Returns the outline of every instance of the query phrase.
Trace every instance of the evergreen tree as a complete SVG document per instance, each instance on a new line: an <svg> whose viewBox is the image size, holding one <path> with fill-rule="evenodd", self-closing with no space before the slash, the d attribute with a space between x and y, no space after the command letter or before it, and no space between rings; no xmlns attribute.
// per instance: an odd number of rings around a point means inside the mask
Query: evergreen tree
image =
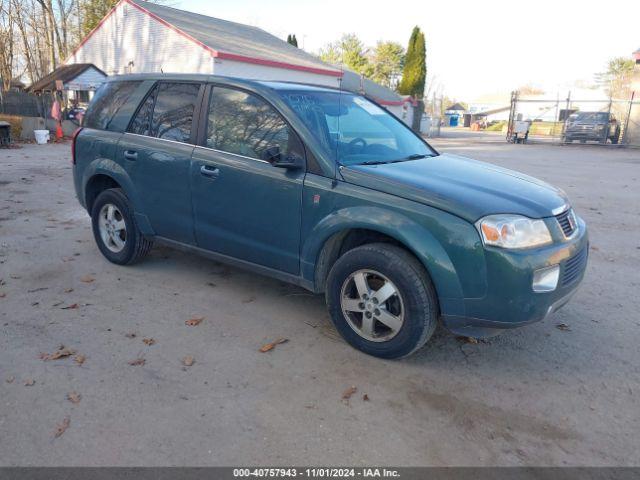
<svg viewBox="0 0 640 480"><path fill-rule="evenodd" d="M413 112L412 127L413 131L419 132L421 118L424 111L424 103L423 99L425 86L426 74L426 49L424 33L417 26L413 29L408 45L402 79L398 87L398 91L402 94L412 96L416 101L416 105Z"/></svg>
<svg viewBox="0 0 640 480"><path fill-rule="evenodd" d="M296 47L298 47L298 43L295 34L289 34L287 37L287 43Z"/></svg>
<svg viewBox="0 0 640 480"><path fill-rule="evenodd" d="M372 77L373 67L366 55L367 49L360 39L354 34L344 34L339 41L328 44L320 52L319 56L322 61L335 65L342 64L354 71L368 78Z"/></svg>
<svg viewBox="0 0 640 480"><path fill-rule="evenodd" d="M85 36L95 28L98 24L118 2L118 0L85 0L80 3L81 17L81 25L82 35Z"/></svg>
<svg viewBox="0 0 640 480"><path fill-rule="evenodd" d="M413 29L408 45L402 79L398 87L398 91L402 94L406 95L410 95L416 98L421 98L424 94L426 75L426 52L425 39L424 35L417 26Z"/></svg>

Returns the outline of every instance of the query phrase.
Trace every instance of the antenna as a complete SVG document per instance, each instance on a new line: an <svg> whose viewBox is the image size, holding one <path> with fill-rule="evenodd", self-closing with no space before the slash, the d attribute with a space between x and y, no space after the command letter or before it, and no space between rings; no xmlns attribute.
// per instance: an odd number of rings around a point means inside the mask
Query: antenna
<svg viewBox="0 0 640 480"><path fill-rule="evenodd" d="M339 154L340 130L340 120L341 104L343 92L344 68L344 62L341 58L340 68L341 74L339 81L338 109L337 120L336 125L337 123L336 142L335 148L336 152L335 154L334 171L334 176L332 184L332 189L337 185Z"/></svg>

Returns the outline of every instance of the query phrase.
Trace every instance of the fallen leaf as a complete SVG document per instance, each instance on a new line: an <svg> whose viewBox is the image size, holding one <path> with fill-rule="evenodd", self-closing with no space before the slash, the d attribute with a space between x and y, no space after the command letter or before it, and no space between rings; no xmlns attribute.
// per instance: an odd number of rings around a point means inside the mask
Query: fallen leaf
<svg viewBox="0 0 640 480"><path fill-rule="evenodd" d="M591 248L591 250L595 251L599 251L599 248L595 246L592 245L590 248Z"/></svg>
<svg viewBox="0 0 640 480"><path fill-rule="evenodd" d="M70 293L74 291L74 289L72 288L68 288L64 290L64 293Z"/></svg>
<svg viewBox="0 0 640 480"><path fill-rule="evenodd" d="M188 320L184 321L187 326L196 326L200 324L204 319L204 316L194 316Z"/></svg>
<svg viewBox="0 0 640 480"><path fill-rule="evenodd" d="M186 355L182 360L183 365L186 366L191 366L194 364L195 360L193 356L189 355Z"/></svg>
<svg viewBox="0 0 640 480"><path fill-rule="evenodd" d="M61 423L56 426L56 429L54 434L55 438L57 438L64 434L70 424L70 419L69 417L65 417Z"/></svg>
<svg viewBox="0 0 640 480"><path fill-rule="evenodd" d="M81 395L74 391L68 393L67 398L69 401L75 404L77 404L79 403L81 399Z"/></svg>
<svg viewBox="0 0 640 480"><path fill-rule="evenodd" d="M149 346L154 345L156 343L154 339L152 338L143 338L142 342Z"/></svg>
<svg viewBox="0 0 640 480"><path fill-rule="evenodd" d="M128 338L131 338L132 339L137 337L137 334L133 332L130 332L124 335Z"/></svg>
<svg viewBox="0 0 640 480"><path fill-rule="evenodd" d="M353 394L357 392L357 387L353 386L351 386L343 392L342 397L343 400L349 400Z"/></svg>
<svg viewBox="0 0 640 480"><path fill-rule="evenodd" d="M26 379L24 383L25 386L33 386L35 384L35 380L33 379Z"/></svg>
<svg viewBox="0 0 640 480"><path fill-rule="evenodd" d="M86 358L86 356L82 354L79 354L74 357L74 361L78 364L81 365L85 362Z"/></svg>
<svg viewBox="0 0 640 480"><path fill-rule="evenodd" d="M140 366L145 365L146 361L145 358L141 357L139 357L129 362L129 365L134 366Z"/></svg>
<svg viewBox="0 0 640 480"><path fill-rule="evenodd" d="M275 341L264 345L258 350L263 353L264 353L269 351L275 348L276 345L281 344L288 342L288 338L280 338Z"/></svg>
<svg viewBox="0 0 640 480"><path fill-rule="evenodd" d="M27 290L27 293L33 293L46 290L49 288L47 287L39 287L41 288L30 289L32 290Z"/></svg>
<svg viewBox="0 0 640 480"><path fill-rule="evenodd" d="M77 303L73 303L73 304L63 307L60 308L62 309L77 309L79 308L79 304Z"/></svg>
<svg viewBox="0 0 640 480"><path fill-rule="evenodd" d="M54 360L70 356L76 354L75 350L68 348L63 345L61 345L58 350L51 354L42 353L40 356L41 359L47 361Z"/></svg>
<svg viewBox="0 0 640 480"><path fill-rule="evenodd" d="M0 292L0 298L4 298L6 297L6 293L2 292L1 294Z"/></svg>
<svg viewBox="0 0 640 480"><path fill-rule="evenodd" d="M364 394L362 398L363 401L368 401L370 400L368 394Z"/></svg>
<svg viewBox="0 0 640 480"><path fill-rule="evenodd" d="M11 377L6 378L6 383L9 383L10 384L14 382L15 378L14 376L9 376Z"/></svg>
<svg viewBox="0 0 640 480"><path fill-rule="evenodd" d="M85 283L90 283L94 281L96 279L89 275L82 276L80 280Z"/></svg>
<svg viewBox="0 0 640 480"><path fill-rule="evenodd" d="M13 274L11 274L10 277L12 279L21 279L21 276Z"/></svg>
<svg viewBox="0 0 640 480"><path fill-rule="evenodd" d="M562 331L570 331L570 327L566 324L562 323L556 325L556 328Z"/></svg>
<svg viewBox="0 0 640 480"><path fill-rule="evenodd" d="M477 339L473 337L459 336L461 337L457 337L460 341L471 344L477 344L479 343Z"/></svg>

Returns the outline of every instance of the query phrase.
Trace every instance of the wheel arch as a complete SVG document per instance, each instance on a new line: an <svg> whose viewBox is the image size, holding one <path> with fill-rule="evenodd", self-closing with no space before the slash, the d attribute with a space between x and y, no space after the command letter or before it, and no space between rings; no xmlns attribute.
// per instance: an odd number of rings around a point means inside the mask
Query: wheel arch
<svg viewBox="0 0 640 480"><path fill-rule="evenodd" d="M301 267L303 277L313 282L315 291L319 293L323 292L329 271L339 256L350 249L368 243L390 242L408 251L423 265L434 284L443 313L450 310L458 311L463 302L462 289L453 264L447 253L438 240L424 227L404 215L376 207L353 207L335 212L317 224L308 236L302 248ZM379 218L384 221L371 220Z"/></svg>
<svg viewBox="0 0 640 480"><path fill-rule="evenodd" d="M111 188L121 188L131 204L138 225L143 234L151 236L154 234L153 230L144 212L141 212L139 207L140 203L133 183L127 172L117 163L109 159L97 159L88 166L83 173L82 182L82 196L88 213L91 214L93 203L99 194L106 189Z"/></svg>

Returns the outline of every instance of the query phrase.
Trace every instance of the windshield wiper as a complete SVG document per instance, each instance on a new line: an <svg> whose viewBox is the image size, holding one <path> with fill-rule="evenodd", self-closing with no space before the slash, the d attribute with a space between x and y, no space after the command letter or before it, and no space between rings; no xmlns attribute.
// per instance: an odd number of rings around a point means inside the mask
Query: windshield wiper
<svg viewBox="0 0 640 480"><path fill-rule="evenodd" d="M366 161L358 164L361 165L377 165L389 163L391 162L381 161Z"/></svg>
<svg viewBox="0 0 640 480"><path fill-rule="evenodd" d="M412 160L420 159L428 157L433 157L433 154L413 154L406 157L400 159L385 161L374 160L362 162L358 165L378 165L382 164L397 163Z"/></svg>
<svg viewBox="0 0 640 480"><path fill-rule="evenodd" d="M413 154L398 160L393 161L395 162L399 162L403 161L410 160L420 159L433 156L432 154Z"/></svg>

